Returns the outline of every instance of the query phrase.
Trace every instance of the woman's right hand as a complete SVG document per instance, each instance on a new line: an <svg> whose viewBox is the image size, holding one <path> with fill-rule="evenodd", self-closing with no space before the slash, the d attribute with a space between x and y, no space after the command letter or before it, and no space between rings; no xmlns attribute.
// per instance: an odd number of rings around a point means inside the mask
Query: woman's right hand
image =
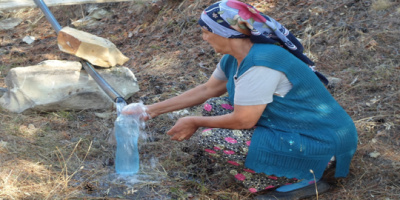
<svg viewBox="0 0 400 200"><path fill-rule="evenodd" d="M126 106L122 109L121 114L126 115L138 115L142 120L146 121L150 119L151 119L151 117L148 113L147 110L148 110L146 106L141 103L132 103Z"/></svg>

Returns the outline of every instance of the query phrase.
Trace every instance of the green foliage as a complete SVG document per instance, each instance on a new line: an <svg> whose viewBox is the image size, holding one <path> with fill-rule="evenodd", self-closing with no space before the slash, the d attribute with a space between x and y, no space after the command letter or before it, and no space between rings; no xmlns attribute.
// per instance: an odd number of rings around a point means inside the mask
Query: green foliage
<svg viewBox="0 0 400 200"><path fill-rule="evenodd" d="M180 200L184 200L187 199L187 195L185 191L185 190L182 189L178 187L171 187L169 190L171 191L169 192L175 196L174 199Z"/></svg>
<svg viewBox="0 0 400 200"><path fill-rule="evenodd" d="M61 110L53 113L52 113L53 115L62 119L69 120L67 121L72 121L75 117L75 116L72 112L68 111Z"/></svg>

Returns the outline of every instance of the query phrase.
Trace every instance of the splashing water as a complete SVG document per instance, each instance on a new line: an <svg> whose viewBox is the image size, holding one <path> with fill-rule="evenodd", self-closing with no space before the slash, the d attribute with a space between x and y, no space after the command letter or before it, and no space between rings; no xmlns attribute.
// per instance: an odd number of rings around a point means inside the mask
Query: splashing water
<svg viewBox="0 0 400 200"><path fill-rule="evenodd" d="M117 116L119 116L122 110L127 104L124 100L120 99L117 99L115 106L116 105Z"/></svg>

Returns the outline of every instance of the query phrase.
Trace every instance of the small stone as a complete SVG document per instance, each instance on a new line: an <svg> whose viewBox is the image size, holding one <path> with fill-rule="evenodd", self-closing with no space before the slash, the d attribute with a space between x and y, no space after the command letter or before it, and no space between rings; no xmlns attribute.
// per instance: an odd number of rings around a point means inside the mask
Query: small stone
<svg viewBox="0 0 400 200"><path fill-rule="evenodd" d="M187 198L193 198L195 196L191 193L188 193L186 194Z"/></svg>
<svg viewBox="0 0 400 200"><path fill-rule="evenodd" d="M30 44L31 44L35 41L35 37L31 36L26 36L22 39L25 43Z"/></svg>
<svg viewBox="0 0 400 200"><path fill-rule="evenodd" d="M33 124L29 124L28 127L28 129L35 129L35 126Z"/></svg>
<svg viewBox="0 0 400 200"><path fill-rule="evenodd" d="M106 18L112 15L113 14L108 11L104 9L96 9L92 11L89 15L91 17L95 19L100 20L104 18Z"/></svg>
<svg viewBox="0 0 400 200"><path fill-rule="evenodd" d="M183 109L181 110L175 111L172 113L176 116L181 116L188 115L190 113L187 109Z"/></svg>
<svg viewBox="0 0 400 200"><path fill-rule="evenodd" d="M376 158L380 156L381 154L379 152L375 151L370 153L369 152L369 156L372 158Z"/></svg>
<svg viewBox="0 0 400 200"><path fill-rule="evenodd" d="M104 112L102 113L96 112L94 113L95 115L96 116L103 119L109 119L114 116L115 113L111 112Z"/></svg>
<svg viewBox="0 0 400 200"><path fill-rule="evenodd" d="M342 79L334 77L327 77L328 81L329 81L329 85L334 86L335 86L339 85L342 81Z"/></svg>
<svg viewBox="0 0 400 200"><path fill-rule="evenodd" d="M72 22L72 23L70 24L76 28L80 28L85 27L87 28L98 27L102 25L102 22L95 19L91 17L87 16L85 16L85 17L78 20Z"/></svg>

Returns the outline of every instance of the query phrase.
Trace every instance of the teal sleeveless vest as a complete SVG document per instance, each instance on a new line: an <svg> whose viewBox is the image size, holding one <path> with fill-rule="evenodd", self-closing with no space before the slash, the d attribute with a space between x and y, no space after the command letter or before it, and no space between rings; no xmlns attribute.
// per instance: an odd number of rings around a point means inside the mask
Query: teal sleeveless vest
<svg viewBox="0 0 400 200"><path fill-rule="evenodd" d="M320 178L333 155L336 159L336 168L335 177L344 177L348 175L350 163L357 147L357 131L351 118L337 102L308 66L286 50L276 45L268 44L254 44L249 53L237 69L237 61L233 56L225 55L221 61L221 67L228 79L227 88L230 102L234 105L234 97L235 91L234 76L240 77L245 72L253 66L265 66L283 72L292 84L292 88L283 98L274 95L272 103L268 104L257 124L251 142L246 160L245 166L257 172L263 172L269 175L284 176L288 178L307 179Z"/></svg>

